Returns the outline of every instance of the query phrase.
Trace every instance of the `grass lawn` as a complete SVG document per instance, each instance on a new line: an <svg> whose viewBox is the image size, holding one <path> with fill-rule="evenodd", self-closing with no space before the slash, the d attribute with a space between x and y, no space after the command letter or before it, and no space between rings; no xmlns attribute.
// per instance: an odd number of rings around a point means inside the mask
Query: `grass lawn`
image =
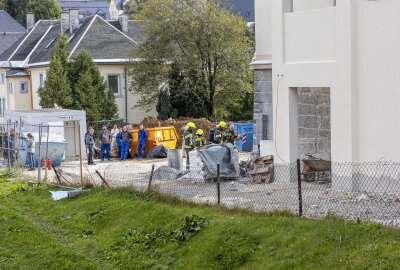
<svg viewBox="0 0 400 270"><path fill-rule="evenodd" d="M51 200L50 192L45 189L31 189L20 183L8 183L4 178L0 178L0 269L217 269L400 269L400 230L380 227L374 224L360 225L346 222L332 217L321 221L300 219L289 215L250 214L239 211L229 211L211 206L195 206L149 194L145 195L122 191L94 190L75 199L67 199L55 202Z"/></svg>

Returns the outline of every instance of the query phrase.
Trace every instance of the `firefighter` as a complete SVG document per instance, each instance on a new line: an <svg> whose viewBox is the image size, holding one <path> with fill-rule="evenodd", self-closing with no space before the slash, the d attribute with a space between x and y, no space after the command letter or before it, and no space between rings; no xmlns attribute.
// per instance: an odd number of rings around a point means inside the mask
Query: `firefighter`
<svg viewBox="0 0 400 270"><path fill-rule="evenodd" d="M184 148L187 154L191 151L193 150L194 146L193 141L194 143L193 132L196 127L194 123L192 122L188 122L190 123L187 123L184 133L183 139L184 143Z"/></svg>
<svg viewBox="0 0 400 270"><path fill-rule="evenodd" d="M228 129L224 134L223 136L224 138L224 143L226 144L230 143L231 144L235 147L236 147L236 141L238 138L239 137L235 131L235 127L234 125L230 125Z"/></svg>
<svg viewBox="0 0 400 270"><path fill-rule="evenodd" d="M215 130L214 129L213 143L218 144L223 144L224 142L224 135L225 129L227 125L226 123L227 122L221 121L217 126Z"/></svg>
<svg viewBox="0 0 400 270"><path fill-rule="evenodd" d="M202 129L198 129L196 133L196 136L194 142L194 146L196 150L200 147L205 145L206 144L206 140L204 136L204 133Z"/></svg>

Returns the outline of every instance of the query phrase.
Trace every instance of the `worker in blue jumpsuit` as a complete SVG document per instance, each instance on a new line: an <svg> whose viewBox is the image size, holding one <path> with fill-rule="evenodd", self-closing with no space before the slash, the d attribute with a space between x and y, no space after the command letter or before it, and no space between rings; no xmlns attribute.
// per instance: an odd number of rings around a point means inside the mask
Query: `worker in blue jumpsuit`
<svg viewBox="0 0 400 270"><path fill-rule="evenodd" d="M148 134L143 125L141 123L138 133L138 139L137 154L138 158L146 158L146 152L145 152L147 137L148 139Z"/></svg>

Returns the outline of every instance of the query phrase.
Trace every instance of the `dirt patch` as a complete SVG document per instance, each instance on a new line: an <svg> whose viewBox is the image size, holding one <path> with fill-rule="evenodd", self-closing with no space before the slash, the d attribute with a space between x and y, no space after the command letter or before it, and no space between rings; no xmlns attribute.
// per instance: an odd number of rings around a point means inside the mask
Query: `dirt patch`
<svg viewBox="0 0 400 270"><path fill-rule="evenodd" d="M134 129L138 129L140 124L143 124L147 128L161 127L170 126L174 126L179 135L178 143L178 147L181 147L182 143L182 136L185 127L188 122L192 122L196 124L196 129L201 129L205 132L205 137L208 138L208 134L210 129L215 127L214 123L205 118L194 119L192 118L182 117L177 119L173 119L162 121L150 116L143 119L139 124L135 124L132 125Z"/></svg>

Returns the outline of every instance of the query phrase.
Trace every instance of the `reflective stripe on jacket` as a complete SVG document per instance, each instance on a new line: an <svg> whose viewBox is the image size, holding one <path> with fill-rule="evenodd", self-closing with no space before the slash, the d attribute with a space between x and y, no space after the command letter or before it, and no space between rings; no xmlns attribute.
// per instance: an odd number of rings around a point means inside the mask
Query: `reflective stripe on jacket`
<svg viewBox="0 0 400 270"><path fill-rule="evenodd" d="M218 144L222 144L223 142L223 130L222 130L219 128L217 128L214 133L214 143Z"/></svg>
<svg viewBox="0 0 400 270"><path fill-rule="evenodd" d="M185 130L183 138L184 140L184 148L188 148L192 149L193 147L193 133L189 130Z"/></svg>
<svg viewBox="0 0 400 270"><path fill-rule="evenodd" d="M206 144L206 140L205 137L201 136L196 136L195 140L194 141L194 146L197 148L202 146Z"/></svg>

